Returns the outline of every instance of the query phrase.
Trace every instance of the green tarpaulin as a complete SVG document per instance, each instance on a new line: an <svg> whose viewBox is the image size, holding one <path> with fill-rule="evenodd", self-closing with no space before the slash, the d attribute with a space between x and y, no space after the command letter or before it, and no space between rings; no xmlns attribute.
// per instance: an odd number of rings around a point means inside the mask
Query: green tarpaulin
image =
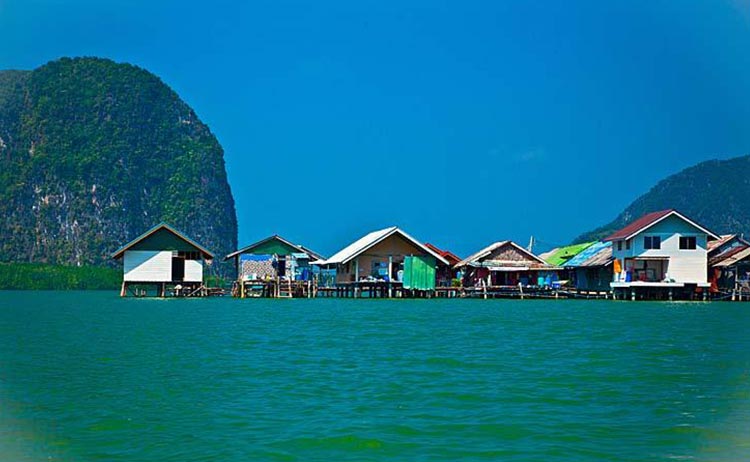
<svg viewBox="0 0 750 462"><path fill-rule="evenodd" d="M407 256L404 261L403 287L406 289L425 290L431 290L435 289L436 275L436 259L431 256Z"/></svg>
<svg viewBox="0 0 750 462"><path fill-rule="evenodd" d="M566 262L574 257L596 242L586 242L588 243L576 244L558 248L546 255L542 257L548 264L555 266L564 266Z"/></svg>

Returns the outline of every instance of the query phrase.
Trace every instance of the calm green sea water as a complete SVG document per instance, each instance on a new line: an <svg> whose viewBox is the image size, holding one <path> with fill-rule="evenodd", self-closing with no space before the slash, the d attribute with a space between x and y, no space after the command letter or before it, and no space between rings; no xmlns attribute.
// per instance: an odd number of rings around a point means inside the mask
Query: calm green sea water
<svg viewBox="0 0 750 462"><path fill-rule="evenodd" d="M750 304L666 304L617 302L448 300L444 301L320 300L122 300L114 293L0 292L0 461L249 461L417 461L421 460L602 461L700 460L737 461L750 459Z"/></svg>

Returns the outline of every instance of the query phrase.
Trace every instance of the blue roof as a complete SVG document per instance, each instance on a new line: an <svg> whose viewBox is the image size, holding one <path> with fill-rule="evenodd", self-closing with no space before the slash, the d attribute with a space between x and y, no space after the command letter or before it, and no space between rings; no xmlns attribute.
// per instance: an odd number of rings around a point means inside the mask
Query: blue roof
<svg viewBox="0 0 750 462"><path fill-rule="evenodd" d="M567 261L564 266L568 267L572 267L583 266L585 262L596 255L603 250L608 248L612 246L612 241L608 242L597 242L590 246L585 249L574 257Z"/></svg>

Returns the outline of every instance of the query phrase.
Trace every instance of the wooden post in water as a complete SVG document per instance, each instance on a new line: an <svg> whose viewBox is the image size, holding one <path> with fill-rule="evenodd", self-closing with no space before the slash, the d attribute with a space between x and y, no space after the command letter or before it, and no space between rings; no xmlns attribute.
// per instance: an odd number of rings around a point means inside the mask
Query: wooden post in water
<svg viewBox="0 0 750 462"><path fill-rule="evenodd" d="M388 273L387 271L388 279L388 298L392 298L392 282L393 278L392 271L393 258L392 255L389 255L388 266Z"/></svg>

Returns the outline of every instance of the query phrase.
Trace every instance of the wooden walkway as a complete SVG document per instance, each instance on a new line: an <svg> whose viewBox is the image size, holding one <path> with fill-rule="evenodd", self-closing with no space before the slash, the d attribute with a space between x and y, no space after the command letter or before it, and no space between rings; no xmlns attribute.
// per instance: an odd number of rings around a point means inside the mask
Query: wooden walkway
<svg viewBox="0 0 750 462"><path fill-rule="evenodd" d="M277 278L269 280L250 280L236 281L233 286L232 291L232 296L240 298L312 298L318 295L318 289L312 281L302 281L282 280Z"/></svg>
<svg viewBox="0 0 750 462"><path fill-rule="evenodd" d="M317 292L318 296L323 297L348 298L433 298L443 296L448 296L448 294L458 293L457 288L438 288L431 290L405 289L402 282L392 281L359 281L353 282L339 283L330 287L318 287ZM442 289L449 289L447 292Z"/></svg>
<svg viewBox="0 0 750 462"><path fill-rule="evenodd" d="M428 299L435 298L514 299L593 299L633 300L631 293L581 290L575 288L530 286L446 287L437 287L431 290L419 290L405 289L402 282L366 281L339 283L333 286L316 286L315 281L292 281L275 279L273 280L257 280L235 281L231 291L232 296L240 298L348 298L382 299L393 298L405 299L422 298ZM691 297L675 296L674 299L729 301L750 301L750 291L725 291L717 293L695 294ZM201 296L224 295L224 290L201 287L196 293L194 286L177 291L169 292L169 296L180 296L184 297ZM635 297L636 299L659 300L669 300L668 295L660 294ZM139 296L137 292L130 295Z"/></svg>

